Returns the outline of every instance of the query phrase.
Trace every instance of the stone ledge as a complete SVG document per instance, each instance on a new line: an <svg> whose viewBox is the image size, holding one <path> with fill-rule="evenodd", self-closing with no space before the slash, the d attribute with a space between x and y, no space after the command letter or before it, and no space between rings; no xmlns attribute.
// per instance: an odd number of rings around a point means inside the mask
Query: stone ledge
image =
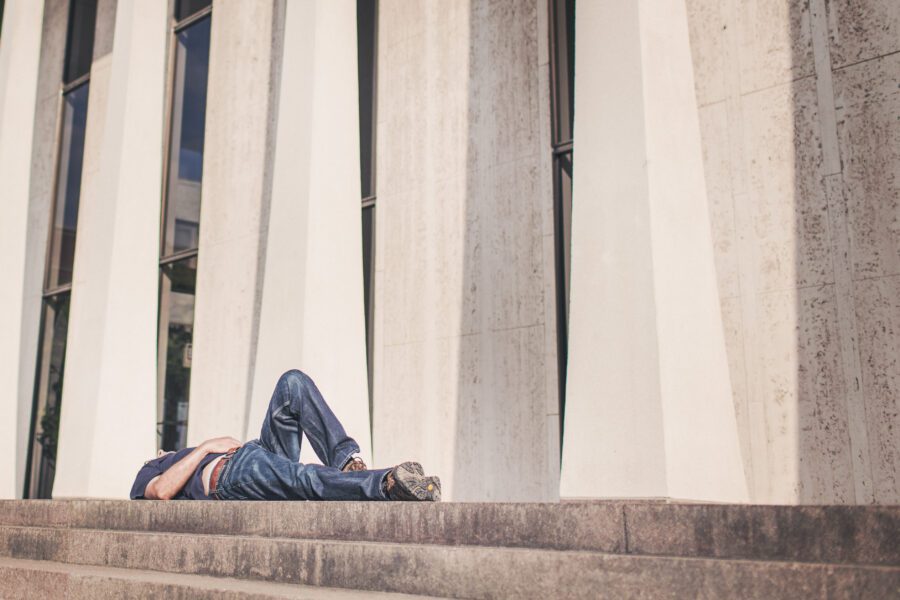
<svg viewBox="0 0 900 600"><path fill-rule="evenodd" d="M470 546L448 546L231 536L0 526L0 553L11 557L99 566L294 584L469 598L519 597L524 598L570 597L581 598L645 597L650 598L733 597L767 599L786 598L889 598L900 589L900 569L885 567L605 554L601 553Z"/></svg>
<svg viewBox="0 0 900 600"><path fill-rule="evenodd" d="M306 586L172 573L142 570L78 565L46 561L0 558L0 589L5 600L31 599L36 597L63 598L70 600L93 600L97 598L190 598L194 600L279 600L284 599L307 600L361 600L371 598L375 600L412 600L431 597L422 596Z"/></svg>
<svg viewBox="0 0 900 600"><path fill-rule="evenodd" d="M185 533L450 545L502 546L540 549L593 551L606 553L900 566L900 506L778 506L650 503L625 501L546 503L442 503L438 504L334 502L169 502L102 500L65 500L61 501L0 501L0 525L40 526L131 531L181 532Z"/></svg>

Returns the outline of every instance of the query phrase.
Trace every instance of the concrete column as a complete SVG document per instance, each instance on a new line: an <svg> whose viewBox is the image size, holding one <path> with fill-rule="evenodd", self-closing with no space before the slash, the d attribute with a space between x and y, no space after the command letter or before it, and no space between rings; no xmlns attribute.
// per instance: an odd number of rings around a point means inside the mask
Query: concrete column
<svg viewBox="0 0 900 600"><path fill-rule="evenodd" d="M250 416L245 436L256 437L274 385L280 373L296 367L311 375L350 435L360 444L364 460L371 461L371 450L363 310L356 35L356 12L354 0L296 0L288 4L285 19L283 66L281 72L274 174L265 259L265 271ZM318 462L307 443L302 449L303 462Z"/></svg>
<svg viewBox="0 0 900 600"><path fill-rule="evenodd" d="M29 252L29 239L40 227L31 221L30 207L31 191L30 182L32 149L42 32L43 3L30 0L7 0L0 35L0 179L2 190L4 216L0 221L0 273L4 274L4 283L0 289L0 390L0 499L21 496L34 377L34 364L40 296L40 279L27 276L32 271L43 267L43 252Z"/></svg>
<svg viewBox="0 0 900 600"><path fill-rule="evenodd" d="M275 58L280 54L280 1L217 0L213 2L199 249L194 323L188 434L189 446L214 436L244 436L253 384L254 363L264 259L265 227L271 190L271 164L274 141Z"/></svg>
<svg viewBox="0 0 900 600"><path fill-rule="evenodd" d="M98 11L98 30L112 31L112 24L99 21L104 15L115 16L115 51L96 59L92 68L84 168L76 248L59 445L53 496L126 497L137 468L155 452L157 287L158 283L158 224L160 205L167 15L165 2L121 3L110 12ZM95 57L105 49L95 46Z"/></svg>
<svg viewBox="0 0 900 600"><path fill-rule="evenodd" d="M688 499L734 501L746 500L747 494L733 406L715 272L684 0L645 0L629 3L601 0L579 5L576 40L575 160L569 354L561 491L563 497L659 496Z"/></svg>
<svg viewBox="0 0 900 600"><path fill-rule="evenodd" d="M555 368L553 316L546 303L553 290L545 256L552 254L551 195L542 171L551 148L541 130L541 102L547 100L548 82L541 77L541 41L547 34L536 0L451 2L384 0L379 4L378 175L375 324L374 443L376 460L383 465L414 458L442 478L445 498L456 500L549 500L557 494L558 403L554 380L547 372Z"/></svg>

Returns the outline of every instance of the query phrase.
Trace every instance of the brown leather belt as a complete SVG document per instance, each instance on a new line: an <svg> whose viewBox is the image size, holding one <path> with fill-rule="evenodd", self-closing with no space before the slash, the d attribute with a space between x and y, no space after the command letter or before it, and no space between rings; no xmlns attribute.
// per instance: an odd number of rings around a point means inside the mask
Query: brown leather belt
<svg viewBox="0 0 900 600"><path fill-rule="evenodd" d="M216 494L219 477L224 466L233 456L237 449L238 448L233 448L223 455L220 460L216 463L210 476L209 489L209 496L216 500L220 499Z"/></svg>

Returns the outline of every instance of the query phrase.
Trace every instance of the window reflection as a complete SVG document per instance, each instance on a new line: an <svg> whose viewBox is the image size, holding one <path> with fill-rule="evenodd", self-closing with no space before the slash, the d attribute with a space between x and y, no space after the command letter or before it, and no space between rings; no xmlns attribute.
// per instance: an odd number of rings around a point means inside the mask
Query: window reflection
<svg viewBox="0 0 900 600"><path fill-rule="evenodd" d="M36 396L34 414L30 471L27 475L26 494L28 498L50 498L54 479L65 357L70 293L64 293L45 301L43 306L41 351L38 357L38 368Z"/></svg>
<svg viewBox="0 0 900 600"><path fill-rule="evenodd" d="M173 97L171 113L169 154L160 261L160 289L158 347L158 401L157 414L158 448L178 451L186 446L191 366L196 273L200 220L211 17L209 13L181 29L176 25L175 34ZM211 5L209 0L181 0L176 6L176 19L183 19Z"/></svg>
<svg viewBox="0 0 900 600"><path fill-rule="evenodd" d="M374 170L375 148L375 111L376 65L377 0L357 0L358 64L359 127L360 135L360 166L362 198L375 196L375 174Z"/></svg>
<svg viewBox="0 0 900 600"><path fill-rule="evenodd" d="M163 245L163 256L198 247L197 233L199 226L202 175L205 135L205 112L206 108L210 31L211 19L207 17L176 34L174 97L173 101L166 217Z"/></svg>
<svg viewBox="0 0 900 600"><path fill-rule="evenodd" d="M572 181L573 166L575 47L575 0L550 0L550 20L552 140L554 194L554 231L556 286L558 383L560 425L560 440L563 440L562 429L564 423L567 364L571 261Z"/></svg>
<svg viewBox="0 0 900 600"><path fill-rule="evenodd" d="M362 208L363 276L364 310L366 341L367 371L369 390L370 415L372 415L373 358L374 324L374 291L373 287L374 271L375 237L375 227L376 209L375 204Z"/></svg>
<svg viewBox="0 0 900 600"><path fill-rule="evenodd" d="M68 42L65 62L64 83L70 83L90 72L92 60L95 24L97 9L97 0L72 0L70 7Z"/></svg>
<svg viewBox="0 0 900 600"><path fill-rule="evenodd" d="M176 11L176 20L180 21L190 16L211 5L212 0L178 0Z"/></svg>
<svg viewBox="0 0 900 600"><path fill-rule="evenodd" d="M552 65L555 80L553 92L555 96L553 104L554 145L573 140L574 106L575 33L575 0L554 0L551 10L553 43L553 54Z"/></svg>
<svg viewBox="0 0 900 600"><path fill-rule="evenodd" d="M65 95L62 119L62 134L54 214L51 234L47 288L52 289L71 282L74 257L77 218L79 206L89 90L89 84L87 83Z"/></svg>
<svg viewBox="0 0 900 600"><path fill-rule="evenodd" d="M163 380L159 388L162 392L158 405L158 439L159 447L166 450L183 448L186 444L186 438L190 380L196 273L196 257L164 265L161 269L160 285L159 360L164 367L162 374Z"/></svg>
<svg viewBox="0 0 900 600"><path fill-rule="evenodd" d="M565 322L567 326L570 300L571 247L572 202L573 153L569 152L557 156L557 168L559 203L558 207L560 222L559 226L562 240L562 246L564 250L562 258L562 265L564 281Z"/></svg>

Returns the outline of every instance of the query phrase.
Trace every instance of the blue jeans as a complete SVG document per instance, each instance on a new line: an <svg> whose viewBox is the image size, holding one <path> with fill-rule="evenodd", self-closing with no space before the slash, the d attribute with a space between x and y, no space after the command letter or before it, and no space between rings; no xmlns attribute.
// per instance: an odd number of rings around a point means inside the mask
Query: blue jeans
<svg viewBox="0 0 900 600"><path fill-rule="evenodd" d="M281 375L270 401L259 439L248 441L223 465L214 496L223 500L388 500L382 488L388 469L342 472L341 468L360 447L346 433L310 377L296 369ZM301 433L305 433L322 465L299 463Z"/></svg>

